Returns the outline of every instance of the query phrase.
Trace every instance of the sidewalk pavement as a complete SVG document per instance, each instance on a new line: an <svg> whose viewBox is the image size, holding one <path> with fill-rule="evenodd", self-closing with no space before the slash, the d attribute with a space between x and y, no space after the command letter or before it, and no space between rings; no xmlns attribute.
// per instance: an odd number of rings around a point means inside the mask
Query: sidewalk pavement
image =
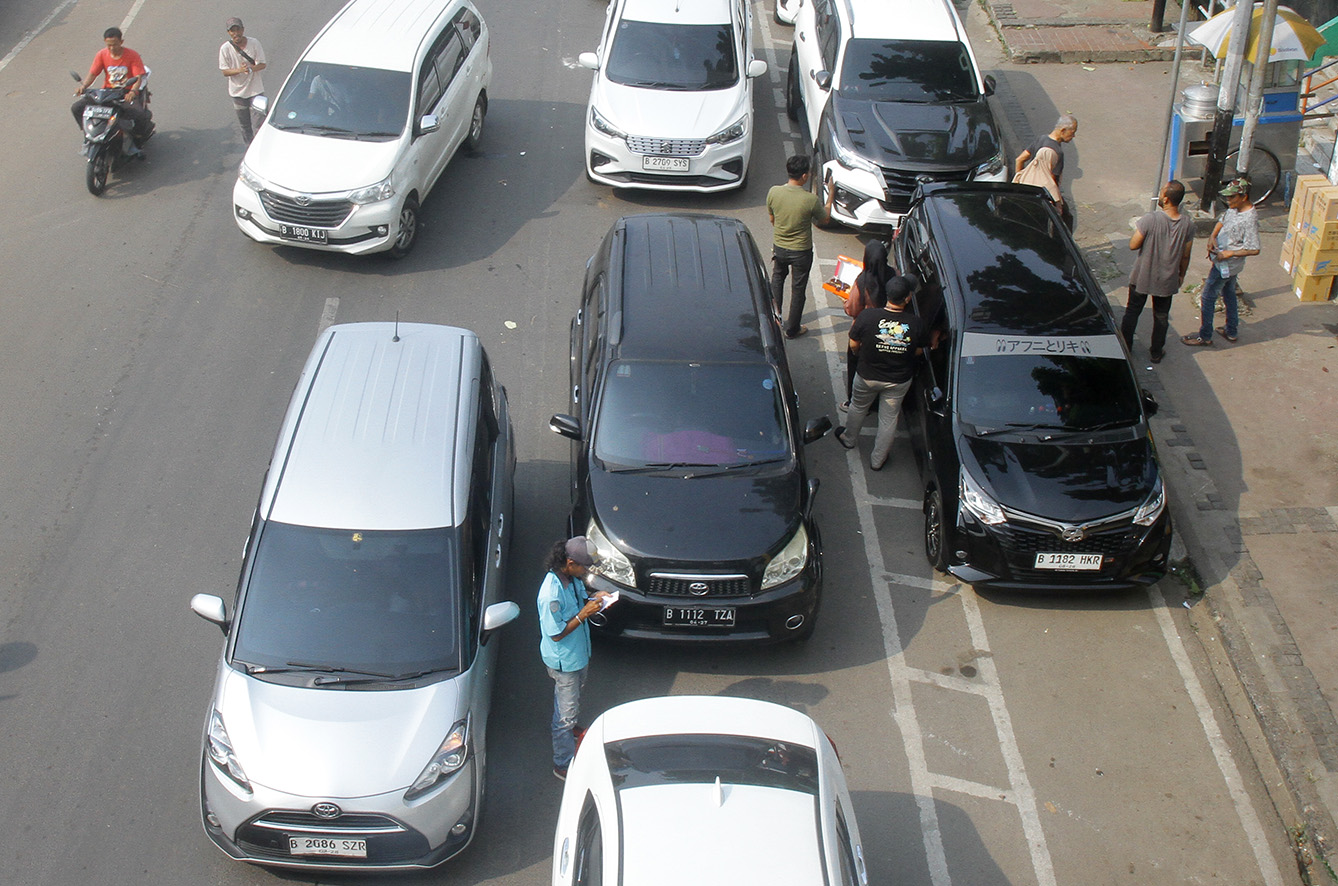
<svg viewBox="0 0 1338 886"><path fill-rule="evenodd" d="M1338 882L1338 719L1338 392L1338 302L1299 303L1278 261L1288 207L1277 201L1262 209L1262 253L1249 259L1240 279L1244 295L1239 342L1196 348L1183 346L1178 336L1198 330L1196 292L1208 272L1205 232L1198 235L1184 293L1173 302L1166 358L1154 366L1148 358L1151 311L1146 309L1131 349L1140 381L1162 406L1152 422L1178 539L1174 550L1190 580L1178 595L1170 582L1163 584L1168 601L1186 606L1237 721L1257 720L1265 738L1250 747L1282 819L1288 825L1306 883ZM1170 84L1169 64L1029 64L1007 59L1016 42L1008 27L992 32L985 12L976 7L963 12L982 63L1000 82L995 102L1012 152L1051 128L1058 113L1072 111L1081 119L1078 137L1066 147L1064 188L1077 212L1076 238L1120 317L1134 254L1127 248L1133 221L1151 208ZM1151 2L1132 0L1063 0L1065 21L1137 10L1139 22ZM1049 7L1045 0L1014 0L1013 7L1035 17ZM1195 57L1187 58L1180 88L1205 76ZM1171 2L1166 16L1173 21L1179 10Z"/></svg>
<svg viewBox="0 0 1338 886"><path fill-rule="evenodd" d="M1154 34L1150 30L1153 0L984 0L990 19L1001 36L1011 58L1014 62L1102 62L1153 61L1171 59L1174 54L1174 26L1179 22L1180 8L1174 0L1168 0L1164 17L1165 33ZM1170 48L1158 46L1170 38Z"/></svg>

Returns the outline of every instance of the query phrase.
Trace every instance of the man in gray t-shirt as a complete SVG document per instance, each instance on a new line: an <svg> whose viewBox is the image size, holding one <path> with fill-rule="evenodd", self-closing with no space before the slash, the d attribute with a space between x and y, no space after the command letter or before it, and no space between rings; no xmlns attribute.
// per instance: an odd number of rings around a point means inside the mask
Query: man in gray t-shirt
<svg viewBox="0 0 1338 886"><path fill-rule="evenodd" d="M1182 336L1182 342L1189 346L1213 346L1213 321L1217 298L1221 294L1226 312L1225 326L1216 328L1227 342L1237 342L1239 319L1236 286L1238 276L1244 266L1246 257L1260 254L1258 215L1250 200L1250 183L1248 178L1240 178L1230 183L1220 191L1220 196L1226 200L1229 208L1220 218L1209 238L1208 253L1212 266L1200 295L1200 328L1197 334Z"/></svg>
<svg viewBox="0 0 1338 886"><path fill-rule="evenodd" d="M1127 346L1131 349L1137 322L1150 295L1153 302L1153 325L1150 343L1150 358L1154 364L1162 360L1169 323L1169 312L1173 296L1181 287L1189 263L1193 237L1193 224L1191 219L1181 214L1179 208L1185 193L1184 184L1173 179L1163 187L1159 197L1157 209L1139 219L1128 247L1138 253L1130 278L1128 298L1121 325L1121 332Z"/></svg>

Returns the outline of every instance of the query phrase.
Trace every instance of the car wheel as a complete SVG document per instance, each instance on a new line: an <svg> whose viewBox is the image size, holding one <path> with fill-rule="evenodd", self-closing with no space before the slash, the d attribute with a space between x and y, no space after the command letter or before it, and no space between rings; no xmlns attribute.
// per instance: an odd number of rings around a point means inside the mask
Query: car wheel
<svg viewBox="0 0 1338 886"><path fill-rule="evenodd" d="M472 153L480 150L486 112L486 98L480 93L474 106L468 132L463 146L467 152Z"/></svg>
<svg viewBox="0 0 1338 886"><path fill-rule="evenodd" d="M792 54L788 69L786 89L786 114L792 121L798 121L803 97L800 95L797 48Z"/></svg>
<svg viewBox="0 0 1338 886"><path fill-rule="evenodd" d="M419 203L415 196L409 195L400 210L395 241L390 251L393 258L402 258L409 254L416 242L419 223L418 219Z"/></svg>
<svg viewBox="0 0 1338 886"><path fill-rule="evenodd" d="M926 557L933 568L940 572L946 572L948 564L948 535L941 492L936 488L927 491L924 507L925 521L924 528Z"/></svg>

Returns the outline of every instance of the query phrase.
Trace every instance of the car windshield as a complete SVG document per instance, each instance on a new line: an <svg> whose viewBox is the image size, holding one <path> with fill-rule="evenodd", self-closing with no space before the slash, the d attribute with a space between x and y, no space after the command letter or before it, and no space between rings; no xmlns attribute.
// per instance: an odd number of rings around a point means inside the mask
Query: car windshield
<svg viewBox="0 0 1338 886"><path fill-rule="evenodd" d="M921 102L973 101L979 98L973 66L965 45L954 41L930 41L853 39L848 42L841 70L840 90L843 96L874 101Z"/></svg>
<svg viewBox="0 0 1338 886"><path fill-rule="evenodd" d="M817 795L819 787L817 755L813 748L761 737L709 734L679 734L640 737L605 743L605 754L614 787L620 790L647 786L671 784L712 783L718 778L725 784L771 787Z"/></svg>
<svg viewBox="0 0 1338 886"><path fill-rule="evenodd" d="M1085 340L1097 343L1096 354L1082 354L1081 338L1074 340L1068 354L1014 351L1010 353L982 353L971 345L972 333L964 336L963 354L957 386L957 407L960 418L981 433L1005 431L1011 428L1059 429L1076 431L1129 426L1140 421L1139 393L1130 367L1110 335ZM1023 341L1050 344L1062 339L1017 339ZM1102 348L1105 339L1112 340Z"/></svg>
<svg viewBox="0 0 1338 886"><path fill-rule="evenodd" d="M374 141L386 141L399 137L407 123L410 92L410 75L406 72L304 61L297 66L268 115L271 125L283 130L293 130L321 136Z"/></svg>
<svg viewBox="0 0 1338 886"><path fill-rule="evenodd" d="M789 458L791 449L782 399L775 373L768 364L643 362L622 360L611 364L600 402L594 442L594 456L612 470L656 466L737 466Z"/></svg>
<svg viewBox="0 0 1338 886"><path fill-rule="evenodd" d="M275 669L298 665L318 669L358 671L394 676L459 667L457 548L456 530L366 531L310 528L269 521L261 529L235 632L234 658L246 664Z"/></svg>
<svg viewBox="0 0 1338 886"><path fill-rule="evenodd" d="M605 74L612 82L628 86L685 91L718 90L733 86L739 78L733 29L730 24L689 25L635 21L623 19L618 25L605 66Z"/></svg>

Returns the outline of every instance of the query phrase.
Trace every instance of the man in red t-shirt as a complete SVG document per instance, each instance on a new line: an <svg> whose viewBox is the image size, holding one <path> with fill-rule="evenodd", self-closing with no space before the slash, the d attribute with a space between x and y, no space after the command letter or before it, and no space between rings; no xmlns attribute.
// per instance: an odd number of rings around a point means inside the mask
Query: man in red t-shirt
<svg viewBox="0 0 1338 886"><path fill-rule="evenodd" d="M70 107L76 122L82 129L84 108L91 102L84 92L100 74L104 75L104 87L111 88L125 86L128 79L145 75L146 69L140 55L123 44L123 34L119 28L111 27L104 32L105 48L97 53L87 75L76 89L74 94L81 97ZM153 133L152 113L136 100L140 93L141 82L137 81L126 86L122 113L133 121L135 141L141 143Z"/></svg>

